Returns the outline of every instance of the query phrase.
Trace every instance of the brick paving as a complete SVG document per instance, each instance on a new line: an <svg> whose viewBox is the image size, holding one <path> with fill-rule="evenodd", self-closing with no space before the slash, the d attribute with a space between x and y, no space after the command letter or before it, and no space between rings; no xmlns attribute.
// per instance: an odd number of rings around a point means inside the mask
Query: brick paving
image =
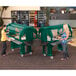
<svg viewBox="0 0 76 76"><path fill-rule="evenodd" d="M76 56L76 47L69 45L68 51L69 49L70 58L69 59L65 61L61 61L60 58L62 57L62 53L58 52L56 45L54 48L53 46L53 51L54 59L52 60L48 57L46 57L42 56L42 47L40 45L40 41L39 40L35 40L33 46L32 44L32 48L33 54L28 56L25 56L22 58L19 53L19 49L15 49L15 50L13 53L10 48L10 44L11 43L7 42L8 46L7 51L7 55L4 57L0 55L0 69L21 69L19 70L24 69L26 70L31 69L35 69L33 70L38 69L38 70L41 69L45 69L43 70L52 69L58 70L61 69L76 69L76 58L75 60ZM0 44L0 51L1 53L2 46L1 41Z"/></svg>

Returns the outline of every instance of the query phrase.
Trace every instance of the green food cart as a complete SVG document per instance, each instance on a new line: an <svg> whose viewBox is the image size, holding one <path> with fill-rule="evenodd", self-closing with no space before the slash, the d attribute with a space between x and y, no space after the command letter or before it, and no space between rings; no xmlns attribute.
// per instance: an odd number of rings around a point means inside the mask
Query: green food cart
<svg viewBox="0 0 76 76"><path fill-rule="evenodd" d="M41 42L41 44L43 48L43 55L46 56L47 55L48 57L49 55L52 60L53 58L52 49L54 45L58 45L58 50L62 50L62 48L61 44L58 43L59 41L60 40L56 38L58 37L56 36L61 34L58 32L62 29L63 32L63 24L58 24L60 25L54 25L45 27L41 27L39 30ZM72 29L68 23L68 26L70 33L68 40L69 42L71 40L72 36ZM55 36L54 36L53 31L54 31L58 34ZM46 49L47 49L47 50L46 51Z"/></svg>
<svg viewBox="0 0 76 76"><path fill-rule="evenodd" d="M26 53L32 54L31 45L34 39L35 39L33 34L35 33L37 37L37 33L36 29L33 28L35 27L29 26L25 25L27 24L21 24L11 23L7 25L6 30L7 32L8 30L7 35L9 39L7 39L11 41L11 47L12 51L16 48L20 48L20 54L22 57L26 54L28 54ZM26 49L27 47L27 51Z"/></svg>

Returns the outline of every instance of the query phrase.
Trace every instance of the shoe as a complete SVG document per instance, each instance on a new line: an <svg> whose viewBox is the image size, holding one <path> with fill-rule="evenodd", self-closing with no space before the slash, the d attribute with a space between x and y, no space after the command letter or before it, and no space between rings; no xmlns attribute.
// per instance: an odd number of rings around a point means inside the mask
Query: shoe
<svg viewBox="0 0 76 76"><path fill-rule="evenodd" d="M53 59L55 57L51 56L50 55L50 59Z"/></svg>
<svg viewBox="0 0 76 76"><path fill-rule="evenodd" d="M32 52L29 52L30 55L32 55Z"/></svg>
<svg viewBox="0 0 76 76"><path fill-rule="evenodd" d="M22 57L24 57L23 53L21 56Z"/></svg>
<svg viewBox="0 0 76 76"><path fill-rule="evenodd" d="M66 60L66 58L61 58L62 61Z"/></svg>
<svg viewBox="0 0 76 76"><path fill-rule="evenodd" d="M43 56L46 56L46 54L43 54Z"/></svg>
<svg viewBox="0 0 76 76"><path fill-rule="evenodd" d="M4 53L2 56L6 56Z"/></svg>
<svg viewBox="0 0 76 76"><path fill-rule="evenodd" d="M13 53L14 50L15 49L11 49Z"/></svg>

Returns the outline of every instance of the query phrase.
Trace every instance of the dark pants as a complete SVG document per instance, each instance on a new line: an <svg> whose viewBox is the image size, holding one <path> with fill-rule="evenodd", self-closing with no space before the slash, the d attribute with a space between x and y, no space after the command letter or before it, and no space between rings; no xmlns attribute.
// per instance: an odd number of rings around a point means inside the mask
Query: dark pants
<svg viewBox="0 0 76 76"><path fill-rule="evenodd" d="M67 43L60 43L62 44L63 52L63 57L65 58L69 57L68 51L67 47L68 49Z"/></svg>
<svg viewBox="0 0 76 76"><path fill-rule="evenodd" d="M6 54L6 52L7 46L6 41L2 41L2 50L1 55Z"/></svg>

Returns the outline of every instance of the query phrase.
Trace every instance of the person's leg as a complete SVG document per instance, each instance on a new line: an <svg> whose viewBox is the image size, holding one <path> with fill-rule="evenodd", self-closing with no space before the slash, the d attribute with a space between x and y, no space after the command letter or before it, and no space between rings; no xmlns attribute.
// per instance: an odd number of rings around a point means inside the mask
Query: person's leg
<svg viewBox="0 0 76 76"><path fill-rule="evenodd" d="M43 47L43 52L42 52L45 57L46 55L47 49L46 51L47 46L45 45L41 46Z"/></svg>
<svg viewBox="0 0 76 76"><path fill-rule="evenodd" d="M63 49L61 44L62 43L58 44L57 48L58 48L59 51L62 51Z"/></svg>
<svg viewBox="0 0 76 76"><path fill-rule="evenodd" d="M48 43L47 48L47 56L49 56L51 60L52 58L53 60L52 48L53 46L49 44L51 43Z"/></svg>
<svg viewBox="0 0 76 76"><path fill-rule="evenodd" d="M27 46L27 53L32 54L32 50L31 45L29 46Z"/></svg>
<svg viewBox="0 0 76 76"><path fill-rule="evenodd" d="M62 44L63 50L63 57L66 58L66 44Z"/></svg>
<svg viewBox="0 0 76 76"><path fill-rule="evenodd" d="M67 48L67 43L62 43L63 51L63 57L65 60L68 56L69 57L68 51Z"/></svg>
<svg viewBox="0 0 76 76"><path fill-rule="evenodd" d="M68 49L68 45L66 43L66 57L69 57Z"/></svg>
<svg viewBox="0 0 76 76"><path fill-rule="evenodd" d="M3 40L2 45L2 50L1 55L6 54L7 45L5 40L4 42Z"/></svg>
<svg viewBox="0 0 76 76"><path fill-rule="evenodd" d="M23 57L25 53L25 44L21 44L20 47L20 51L21 57Z"/></svg>

